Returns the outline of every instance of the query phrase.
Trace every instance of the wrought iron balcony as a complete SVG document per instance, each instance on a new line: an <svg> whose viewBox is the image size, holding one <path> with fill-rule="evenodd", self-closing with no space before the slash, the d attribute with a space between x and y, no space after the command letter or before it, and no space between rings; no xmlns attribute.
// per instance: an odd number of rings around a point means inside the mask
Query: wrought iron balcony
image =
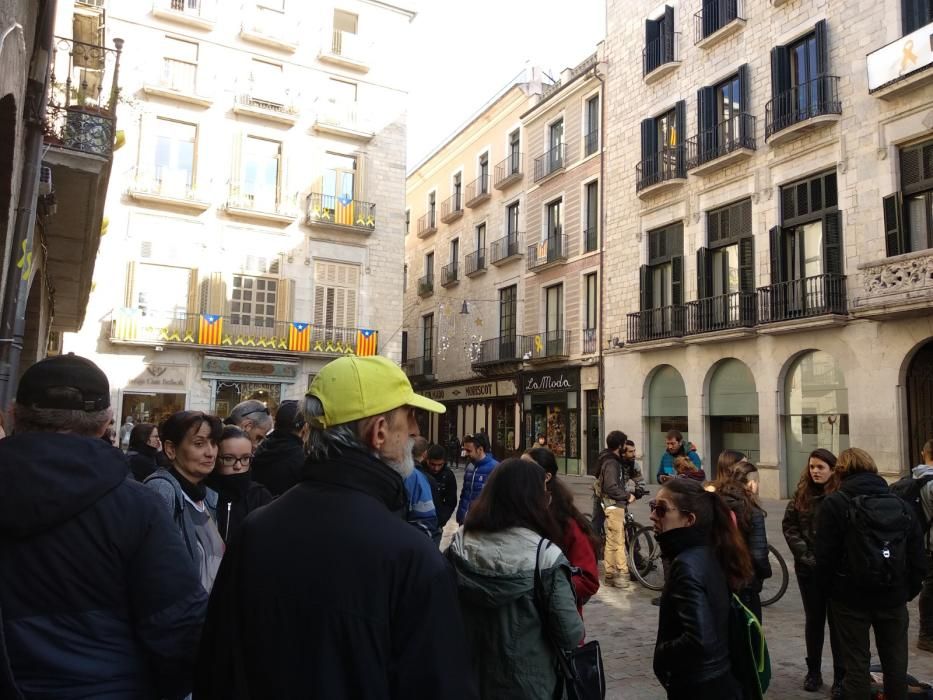
<svg viewBox="0 0 933 700"><path fill-rule="evenodd" d="M523 155L520 153L512 153L495 166L494 175L494 187L501 190L516 182L521 180L523 176Z"/></svg>
<svg viewBox="0 0 933 700"><path fill-rule="evenodd" d="M154 0L152 8L153 15L162 19L170 20L204 29L213 27L215 21L214 14L208 11L207 5L211 4L206 0ZM99 2L99 6L103 6L104 2Z"/></svg>
<svg viewBox="0 0 933 700"><path fill-rule="evenodd" d="M565 262L568 256L568 236L559 234L548 237L538 243L529 245L527 249L527 254L528 258L527 267L530 270L535 270L554 263Z"/></svg>
<svg viewBox="0 0 933 700"><path fill-rule="evenodd" d="M538 182L551 175L561 170L565 167L565 145L562 143L554 146L542 155L534 159L534 182Z"/></svg>
<svg viewBox="0 0 933 700"><path fill-rule="evenodd" d="M732 154L737 155L756 150L756 118L750 114L742 113L720 122L711 128L700 132L686 141L686 170L695 169L723 158L724 161L730 160L723 157Z"/></svg>
<svg viewBox="0 0 933 700"><path fill-rule="evenodd" d="M523 337L516 335L507 335L481 341L479 355L471 364L474 368L506 363L514 363L522 360L522 349Z"/></svg>
<svg viewBox="0 0 933 700"><path fill-rule="evenodd" d="M582 330L581 337L581 354L595 354L598 350L598 330L594 328L586 328Z"/></svg>
<svg viewBox="0 0 933 700"><path fill-rule="evenodd" d="M847 315L846 279L845 275L828 274L814 276L777 283L758 289L758 319L760 323L767 323L800 319L830 314Z"/></svg>
<svg viewBox="0 0 933 700"><path fill-rule="evenodd" d="M656 71L660 74L659 69L665 66L675 67L680 61L680 54L679 50L680 32L662 34L659 38L647 44L643 51L643 77L647 78Z"/></svg>
<svg viewBox="0 0 933 700"><path fill-rule="evenodd" d="M486 271L486 248L481 248L465 256L465 273L467 277L471 277Z"/></svg>
<svg viewBox="0 0 933 700"><path fill-rule="evenodd" d="M343 228L368 233L375 229L375 203L366 202L352 199L345 196L338 197L319 193L312 193L307 196L307 224L312 225L322 225Z"/></svg>
<svg viewBox="0 0 933 700"><path fill-rule="evenodd" d="M418 237L425 238L437 232L436 212L433 208L418 219L417 230Z"/></svg>
<svg viewBox="0 0 933 700"><path fill-rule="evenodd" d="M569 356L572 335L569 331L561 330L550 330L531 335L522 336L522 359L528 361Z"/></svg>
<svg viewBox="0 0 933 700"><path fill-rule="evenodd" d="M420 357L409 358L404 364L404 370L406 374L411 380L420 381L432 381L434 377L433 360L433 356L418 356Z"/></svg>
<svg viewBox="0 0 933 700"><path fill-rule="evenodd" d="M455 192L452 196L444 200L441 204L441 221L445 223L451 222L462 216L464 211L462 197L459 192Z"/></svg>
<svg viewBox="0 0 933 700"><path fill-rule="evenodd" d="M479 177L467 185L466 192L466 206L471 208L476 206L490 197L490 179L488 174Z"/></svg>
<svg viewBox="0 0 933 700"><path fill-rule="evenodd" d="M434 292L434 277L432 273L418 278L417 292L421 298L432 296Z"/></svg>
<svg viewBox="0 0 933 700"><path fill-rule="evenodd" d="M490 250L491 261L493 265L499 265L516 258L521 255L521 238L522 234L519 232L514 232L492 242Z"/></svg>
<svg viewBox="0 0 933 700"><path fill-rule="evenodd" d="M368 141L374 136L374 127L363 111L360 103L353 101L340 101L329 98L320 98L314 101L315 114L313 127L316 131Z"/></svg>
<svg viewBox="0 0 933 700"><path fill-rule="evenodd" d="M686 179L685 154L683 146L663 147L659 153L654 154L640 162L636 167L636 191L639 192L663 183L677 184Z"/></svg>
<svg viewBox="0 0 933 700"><path fill-rule="evenodd" d="M707 45L704 41L710 39L715 35L728 27L735 21L737 29L739 24L745 22L743 3L739 0L704 0L700 10L694 14L694 41L696 45Z"/></svg>
<svg viewBox="0 0 933 700"><path fill-rule="evenodd" d="M681 305L672 305L663 307L653 308L627 314L627 337L629 343L636 343L682 337L685 327L685 307Z"/></svg>
<svg viewBox="0 0 933 700"><path fill-rule="evenodd" d="M457 260L450 263L442 267L441 272L441 286L446 288L454 285L459 282L459 268Z"/></svg>
<svg viewBox="0 0 933 700"><path fill-rule="evenodd" d="M740 328L750 328L756 325L757 318L756 309L756 292L736 292L687 302L686 306L686 334L694 334Z"/></svg>
<svg viewBox="0 0 933 700"><path fill-rule="evenodd" d="M824 75L805 82L781 93L766 104L765 136L767 141L780 132L796 125L815 120L824 121L837 119L843 108L839 95L839 76Z"/></svg>
<svg viewBox="0 0 933 700"><path fill-rule="evenodd" d="M234 101L234 112L237 113L287 124L294 124L297 119L298 113L297 108L287 103L287 96L283 94L279 96L260 96L252 92L237 94ZM261 89L257 87L254 91Z"/></svg>
<svg viewBox="0 0 933 700"><path fill-rule="evenodd" d="M586 157L597 152L599 145L599 132L598 129L587 133L584 137L584 153Z"/></svg>

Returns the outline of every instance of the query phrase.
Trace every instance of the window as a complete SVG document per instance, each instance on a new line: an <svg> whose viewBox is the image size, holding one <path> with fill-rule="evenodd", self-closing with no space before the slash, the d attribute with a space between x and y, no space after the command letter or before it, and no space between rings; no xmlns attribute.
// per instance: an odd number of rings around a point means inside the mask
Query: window
<svg viewBox="0 0 933 700"><path fill-rule="evenodd" d="M140 311L144 317L163 316L167 318L183 318L189 309L189 292L192 276L197 272L187 268L157 265L137 262L133 267L132 280L133 295L131 300L132 306Z"/></svg>
<svg viewBox="0 0 933 700"><path fill-rule="evenodd" d="M593 181L585 184L585 211L584 248L585 252L590 252L596 250L598 246L598 230L599 216L598 212L599 196L599 185L598 181Z"/></svg>
<svg viewBox="0 0 933 700"><path fill-rule="evenodd" d="M738 0L705 0L702 4L701 20L702 38L708 37L734 20L739 16L738 12L739 6Z"/></svg>
<svg viewBox="0 0 933 700"><path fill-rule="evenodd" d="M520 130L516 129L509 134L509 175L517 174L521 171L520 136Z"/></svg>
<svg viewBox="0 0 933 700"><path fill-rule="evenodd" d="M199 47L197 43L182 40L171 37L166 37L164 54L162 66L162 85L174 90L191 93L195 93Z"/></svg>
<svg viewBox="0 0 933 700"><path fill-rule="evenodd" d="M512 285L499 290L499 330L500 338L504 339L509 338L514 344L517 331L517 285Z"/></svg>
<svg viewBox="0 0 933 700"><path fill-rule="evenodd" d="M338 9L334 9L333 24L332 53L336 55L342 55L349 50L352 54L352 39L358 32L358 15Z"/></svg>
<svg viewBox="0 0 933 700"><path fill-rule="evenodd" d="M664 228L649 231L647 235L649 251L647 264L641 267L641 310L662 309L683 304L683 225L681 221ZM665 314L665 322L670 323L671 314Z"/></svg>
<svg viewBox="0 0 933 700"><path fill-rule="evenodd" d="M462 209L461 201L462 202L461 194L462 196L462 173L458 172L453 176L453 210L458 211Z"/></svg>
<svg viewBox="0 0 933 700"><path fill-rule="evenodd" d="M428 224L429 228L434 228L436 224L436 192L431 191L428 196Z"/></svg>
<svg viewBox="0 0 933 700"><path fill-rule="evenodd" d="M251 87L250 94L257 97L261 97L275 104L283 103L284 88L283 65L252 58L250 75Z"/></svg>
<svg viewBox="0 0 933 700"><path fill-rule="evenodd" d="M182 197L188 196L194 186L195 148L197 137L197 126L161 118L156 118L155 126L154 181L160 193Z"/></svg>
<svg viewBox="0 0 933 700"><path fill-rule="evenodd" d="M450 255L449 262L453 265L455 268L459 259L459 238L453 238L450 242Z"/></svg>
<svg viewBox="0 0 933 700"><path fill-rule="evenodd" d="M247 137L244 148L241 190L246 204L256 209L275 211L279 202L281 143L255 137Z"/></svg>
<svg viewBox="0 0 933 700"><path fill-rule="evenodd" d="M900 172L900 191L883 199L883 207L887 255L891 256L926 249L933 247L933 140L918 145L901 148L899 152Z"/></svg>
<svg viewBox="0 0 933 700"><path fill-rule="evenodd" d="M674 11L672 6L665 6L663 15L656 19L650 19L646 21L646 39L644 57L643 74L647 75L660 66L675 60Z"/></svg>
<svg viewBox="0 0 933 700"><path fill-rule="evenodd" d="M516 202L506 207L506 233L510 240L519 233L519 202Z"/></svg>
<svg viewBox="0 0 933 700"><path fill-rule="evenodd" d="M901 0L902 14L902 31L904 35L908 34L932 22L933 22L933 0Z"/></svg>
<svg viewBox="0 0 933 700"><path fill-rule="evenodd" d="M325 328L355 328L357 324L358 291L360 272L359 266L341 263L317 261L314 267L314 323Z"/></svg>
<svg viewBox="0 0 933 700"><path fill-rule="evenodd" d="M270 328L275 327L276 297L278 284L277 280L241 275L234 275L232 292L230 321L232 325L249 326L263 328Z"/></svg>
<svg viewBox="0 0 933 700"><path fill-rule="evenodd" d="M476 226L475 233L475 250L480 251L484 251L486 244L486 224L483 223Z"/></svg>
<svg viewBox="0 0 933 700"><path fill-rule="evenodd" d="M590 98L586 101L585 112L585 126L586 130L584 146L584 154L587 156L594 153L598 150L599 136L600 111L599 104L599 96L597 95Z"/></svg>
<svg viewBox="0 0 933 700"><path fill-rule="evenodd" d="M746 63L740 67L738 72L717 85L701 88L698 92L698 163L703 163L730 152L740 147L752 147L754 143L754 125L745 113L748 102L748 67Z"/></svg>
<svg viewBox="0 0 933 700"><path fill-rule="evenodd" d="M331 78L328 83L328 93L330 102L336 105L348 107L352 107L357 101L358 89L358 85L352 82Z"/></svg>
<svg viewBox="0 0 933 700"><path fill-rule="evenodd" d="M545 288L545 347L547 356L562 354L564 329L563 302L563 284L558 284Z"/></svg>
<svg viewBox="0 0 933 700"><path fill-rule="evenodd" d="M700 300L710 300L705 303L700 302L700 324L721 324L725 321L752 320L754 302L752 297L737 294L741 292L751 294L755 288L751 200L748 199L710 211L706 214L708 246L697 250L697 295ZM711 325L700 330L711 330L722 325Z"/></svg>
<svg viewBox="0 0 933 700"><path fill-rule="evenodd" d="M774 47L771 52L772 88L772 98L766 131L768 135L799 122L821 114L841 112L834 78L828 75L828 37L826 20L817 23L813 32L788 45Z"/></svg>
<svg viewBox="0 0 933 700"><path fill-rule="evenodd" d="M479 171L478 176L479 180L476 195L488 194L489 156L488 152L485 152L480 155L478 163L479 167Z"/></svg>
<svg viewBox="0 0 933 700"><path fill-rule="evenodd" d="M410 209L405 209L405 227L404 231L406 236L409 235L410 231L411 217L411 213Z"/></svg>
<svg viewBox="0 0 933 700"><path fill-rule="evenodd" d="M430 252L425 255L425 262L424 266L425 276L429 278L429 279L433 279L434 273L434 253Z"/></svg>
<svg viewBox="0 0 933 700"><path fill-rule="evenodd" d="M559 245L559 240L562 233L562 200L558 199L546 205L546 235L549 243L549 247L553 245L555 246Z"/></svg>
<svg viewBox="0 0 933 700"><path fill-rule="evenodd" d="M641 188L674 178L686 178L683 145L686 118L685 113L686 107L684 101L678 101L674 108L656 117L643 120L641 126L642 161L639 167L637 187Z"/></svg>
<svg viewBox="0 0 933 700"><path fill-rule="evenodd" d="M433 357L434 314L426 314L422 319L422 339L423 357L426 361Z"/></svg>
<svg viewBox="0 0 933 700"><path fill-rule="evenodd" d="M591 330L597 328L598 313L598 296L597 273L593 272L584 276L584 304L584 330Z"/></svg>
<svg viewBox="0 0 933 700"><path fill-rule="evenodd" d="M563 120L561 119L548 126L549 162L548 172L552 172L556 169L562 167L563 155L563 139L564 135Z"/></svg>
<svg viewBox="0 0 933 700"><path fill-rule="evenodd" d="M356 184L357 158L339 153L325 152L323 161L322 190L324 208L332 210L336 208L336 201L347 202L355 198Z"/></svg>

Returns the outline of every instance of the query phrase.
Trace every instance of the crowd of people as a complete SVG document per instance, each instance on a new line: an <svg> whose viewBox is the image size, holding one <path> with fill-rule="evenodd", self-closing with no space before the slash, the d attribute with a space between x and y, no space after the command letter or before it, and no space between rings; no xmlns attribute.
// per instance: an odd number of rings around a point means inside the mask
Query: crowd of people
<svg viewBox="0 0 933 700"><path fill-rule="evenodd" d="M626 539L626 510L649 492L634 442L619 430L609 431L595 471L593 514L581 513L550 449L538 443L519 457L497 461L484 431L463 438L466 461L460 491L445 448L418 437L416 411L444 412L443 405L415 393L403 372L385 357L342 357L324 366L303 399L283 401L274 413L261 401L246 400L223 418L199 411L178 411L159 423L126 424L114 435L108 378L91 361L70 354L43 360L25 371L18 387L9 434L0 443L0 698L224 699L257 698L568 698L564 656L587 641L584 607L602 585L627 592L633 577ZM865 700L870 692L868 630L875 631L886 700L907 699L908 601L920 594L920 650L933 651L933 577L927 577L933 509L933 440L923 447L922 464L890 488L864 450L814 450L782 520L804 606L808 692L823 687L821 660L827 622L833 661L832 697ZM669 698L740 700L761 697L758 676L737 667L732 622L736 609L762 623L761 583L771 575L758 469L742 452L720 453L710 480L695 447L672 429L655 477L659 486L649 505L665 574L654 654L654 672ZM442 532L452 517L459 527L442 552Z"/></svg>

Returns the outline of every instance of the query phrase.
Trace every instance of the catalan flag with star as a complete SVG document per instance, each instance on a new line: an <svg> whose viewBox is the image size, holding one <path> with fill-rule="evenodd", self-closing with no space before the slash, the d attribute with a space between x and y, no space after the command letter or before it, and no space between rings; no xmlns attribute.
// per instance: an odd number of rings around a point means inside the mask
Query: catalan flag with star
<svg viewBox="0 0 933 700"><path fill-rule="evenodd" d="M217 345L221 344L223 320L220 315L212 314L202 314L200 318L198 340L199 344L212 345Z"/></svg>
<svg viewBox="0 0 933 700"><path fill-rule="evenodd" d="M357 356L373 356L377 354L378 340L378 331L366 329L359 329L357 334L356 349Z"/></svg>
<svg viewBox="0 0 933 700"><path fill-rule="evenodd" d="M289 325L288 332L288 349L292 351L303 352L308 352L310 349L310 323L293 322Z"/></svg>

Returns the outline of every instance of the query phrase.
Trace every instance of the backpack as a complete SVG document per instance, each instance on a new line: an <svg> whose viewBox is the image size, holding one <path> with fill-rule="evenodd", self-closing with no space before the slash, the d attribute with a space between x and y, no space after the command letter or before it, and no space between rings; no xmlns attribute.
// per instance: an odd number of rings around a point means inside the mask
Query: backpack
<svg viewBox="0 0 933 700"><path fill-rule="evenodd" d="M921 498L923 487L933 479L933 475L927 475L920 478L914 478L910 473L889 486L891 491L913 507L915 514L924 534L930 529L930 521L927 516Z"/></svg>
<svg viewBox="0 0 933 700"><path fill-rule="evenodd" d="M734 593L731 597L729 616L729 648L733 675L743 690L743 697L749 700L761 700L770 685L771 673L770 655L760 622L753 612L746 607Z"/></svg>
<svg viewBox="0 0 933 700"><path fill-rule="evenodd" d="M844 541L844 550L850 576L857 579L859 587L871 590L881 590L893 588L905 580L907 569L906 541L912 525L910 506L899 497L892 493L853 496L846 496L848 503L848 525Z"/></svg>

